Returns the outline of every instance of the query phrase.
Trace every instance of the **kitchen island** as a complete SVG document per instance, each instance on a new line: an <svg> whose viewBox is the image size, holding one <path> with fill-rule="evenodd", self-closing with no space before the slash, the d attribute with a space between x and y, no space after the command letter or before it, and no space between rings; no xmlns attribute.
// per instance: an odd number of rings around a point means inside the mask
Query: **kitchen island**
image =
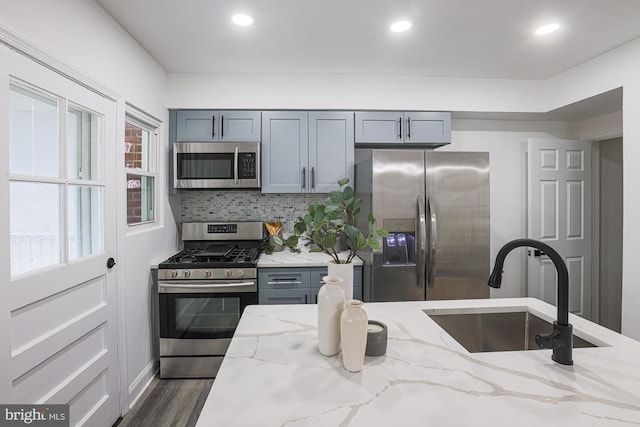
<svg viewBox="0 0 640 427"><path fill-rule="evenodd" d="M249 306L245 311L199 418L197 426L464 426L619 426L640 425L640 343L573 315L569 318L574 327L574 334L595 343L599 347L573 349L573 366L560 365L551 360L551 350L470 353L435 323L423 310L463 310L471 308L489 311L527 310L548 321L555 320L556 308L533 298L512 299L367 303L364 307L370 319L385 322L390 330L386 355L366 358L363 370L355 374L343 369L340 353L333 357L322 356L317 350L316 305L270 306Z"/></svg>

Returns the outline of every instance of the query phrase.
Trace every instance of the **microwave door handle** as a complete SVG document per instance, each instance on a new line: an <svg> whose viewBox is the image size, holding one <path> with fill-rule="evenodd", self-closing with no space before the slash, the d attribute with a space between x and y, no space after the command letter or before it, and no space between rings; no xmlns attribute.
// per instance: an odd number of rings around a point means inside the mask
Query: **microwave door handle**
<svg viewBox="0 0 640 427"><path fill-rule="evenodd" d="M238 184L238 153L239 149L236 145L234 153L234 183L237 184Z"/></svg>

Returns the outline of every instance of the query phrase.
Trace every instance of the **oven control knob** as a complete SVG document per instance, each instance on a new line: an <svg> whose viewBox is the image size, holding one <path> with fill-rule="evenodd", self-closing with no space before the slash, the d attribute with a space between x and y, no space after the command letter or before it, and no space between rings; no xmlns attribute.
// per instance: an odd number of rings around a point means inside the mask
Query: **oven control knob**
<svg viewBox="0 0 640 427"><path fill-rule="evenodd" d="M228 278L231 277L233 277L233 274L232 270L228 269L225 269L224 276Z"/></svg>
<svg viewBox="0 0 640 427"><path fill-rule="evenodd" d="M210 276L211 278L212 274L211 270L205 270L205 277L209 278Z"/></svg>
<svg viewBox="0 0 640 427"><path fill-rule="evenodd" d="M177 271L173 270L172 270L169 272L170 278L176 278L177 276Z"/></svg>
<svg viewBox="0 0 640 427"><path fill-rule="evenodd" d="M191 273L190 271L186 270L183 273L183 277L188 278L190 277Z"/></svg>
<svg viewBox="0 0 640 427"><path fill-rule="evenodd" d="M238 269L237 272L236 271L238 277L244 277L246 273L244 270L240 269Z"/></svg>

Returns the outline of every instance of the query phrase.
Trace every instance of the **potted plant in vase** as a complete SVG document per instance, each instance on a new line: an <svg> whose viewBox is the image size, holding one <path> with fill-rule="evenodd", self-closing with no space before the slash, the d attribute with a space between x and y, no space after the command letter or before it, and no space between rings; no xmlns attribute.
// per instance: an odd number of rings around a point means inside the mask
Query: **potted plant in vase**
<svg viewBox="0 0 640 427"><path fill-rule="evenodd" d="M374 216L370 213L367 219L366 236L357 224L356 219L362 205L362 199L356 197L353 188L348 186L349 178L344 178L338 181L339 190L332 191L323 203L315 202L309 205L305 214L297 218L294 228L294 233L283 242L291 251L298 251L298 245L301 238L310 248L310 252L323 252L329 255L331 259L328 265L328 275L341 277L347 301L353 298L353 266L352 262L360 250L380 248L377 237L388 237L388 232L381 228L375 228L376 222ZM343 242L347 249L343 252L340 248Z"/></svg>

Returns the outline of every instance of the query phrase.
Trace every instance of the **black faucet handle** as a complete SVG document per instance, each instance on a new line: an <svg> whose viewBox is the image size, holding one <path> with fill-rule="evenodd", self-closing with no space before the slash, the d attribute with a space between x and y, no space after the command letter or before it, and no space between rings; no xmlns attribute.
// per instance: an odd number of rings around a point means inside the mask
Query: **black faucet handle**
<svg viewBox="0 0 640 427"><path fill-rule="evenodd" d="M536 344L541 348L546 349L554 349L554 339L560 335L560 331L556 329L549 334L545 335L536 334L535 337Z"/></svg>
<svg viewBox="0 0 640 427"><path fill-rule="evenodd" d="M554 331L547 335L536 335L535 338L536 343L540 348L551 349L553 350L552 359L560 364L569 365L573 365L572 354L573 341L572 324L561 324L556 321L553 324Z"/></svg>

